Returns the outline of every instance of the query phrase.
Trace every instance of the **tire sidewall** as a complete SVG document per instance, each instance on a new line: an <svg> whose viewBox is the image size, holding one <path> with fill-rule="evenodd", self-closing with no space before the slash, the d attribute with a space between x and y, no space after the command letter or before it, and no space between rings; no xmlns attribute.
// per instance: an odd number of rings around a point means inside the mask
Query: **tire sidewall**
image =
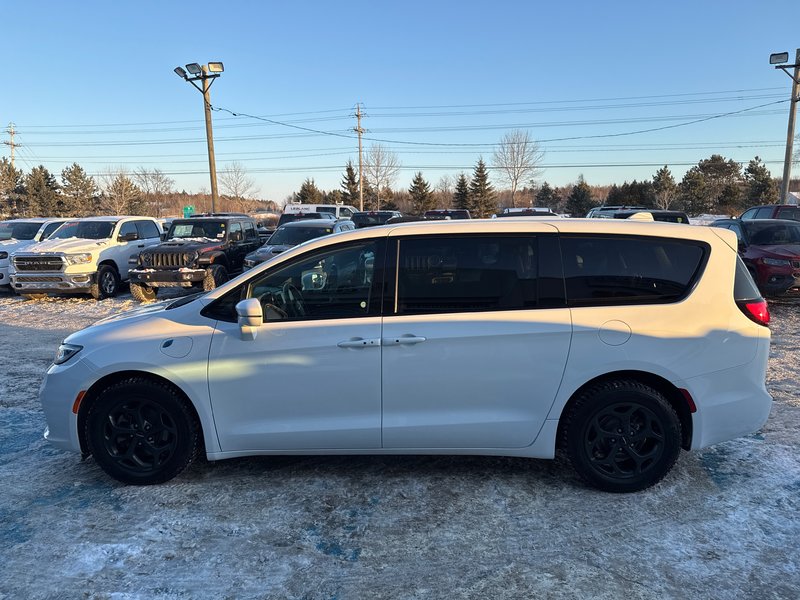
<svg viewBox="0 0 800 600"><path fill-rule="evenodd" d="M108 265L101 265L98 269L95 282L92 287L92 295L95 299L99 300L111 297L115 297L118 293L120 285L120 278L115 269ZM107 292L104 288L104 282L109 276L113 282L112 290Z"/></svg>
<svg viewBox="0 0 800 600"><path fill-rule="evenodd" d="M680 423L674 410L660 393L644 385L631 385L623 383L618 385L606 386L589 394L585 401L576 407L570 419L570 425L567 435L567 449L571 462L580 475L595 487L605 491L622 493L642 490L653 485L659 481L669 472L676 461L681 449L681 432ZM663 431L664 437L662 454L654 464L647 468L644 473L630 478L617 478L598 471L591 463L584 441L591 423L597 414L613 405L622 403L639 405L656 415Z"/></svg>
<svg viewBox="0 0 800 600"><path fill-rule="evenodd" d="M187 409L174 393L166 387L149 381L126 381L112 386L103 391L90 409L86 422L86 438L90 452L98 464L108 475L126 484L146 485L162 483L171 479L183 470L194 458L198 444L198 432ZM177 444L171 456L160 467L146 471L133 471L119 464L110 454L105 446L103 429L110 413L124 403L137 400L148 400L167 412L175 425Z"/></svg>

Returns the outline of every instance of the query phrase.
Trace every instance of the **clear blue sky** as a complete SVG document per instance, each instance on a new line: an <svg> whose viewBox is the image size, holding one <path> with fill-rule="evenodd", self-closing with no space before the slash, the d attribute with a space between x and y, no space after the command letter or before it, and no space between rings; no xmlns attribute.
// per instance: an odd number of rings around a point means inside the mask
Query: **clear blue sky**
<svg viewBox="0 0 800 600"><path fill-rule="evenodd" d="M769 53L800 48L800 2L788 1L560 2L364 2L116 2L84 0L77 2L7 2L3 8L5 60L0 108L0 127L14 121L18 132L17 165L26 171L40 162L56 173L75 160L93 175L118 166L160 168L176 180L176 188L194 192L209 187L201 95L173 73L173 67L191 62L224 61L225 72L212 88L212 105L323 131L352 135L354 104L364 104L366 139L384 139L404 166L394 187L406 188L417 169L434 185L441 176L471 170L480 155L490 161L494 145L508 129L528 129L545 151L543 180L562 186L583 174L590 184L604 184L651 177L658 165L669 164L678 180L690 165L715 152L744 163L759 154L776 176L781 173L789 102L700 123L641 134L555 141L564 138L611 135L672 125L788 99L790 79L768 65ZM218 169L235 160L246 166L264 198L281 201L309 176L325 189L337 188L347 159L357 162L357 140L308 132L215 111L214 122Z"/></svg>

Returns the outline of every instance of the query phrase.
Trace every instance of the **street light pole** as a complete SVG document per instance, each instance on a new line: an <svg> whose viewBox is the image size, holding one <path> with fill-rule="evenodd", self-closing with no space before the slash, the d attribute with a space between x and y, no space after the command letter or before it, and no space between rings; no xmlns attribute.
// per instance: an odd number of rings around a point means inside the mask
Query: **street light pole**
<svg viewBox="0 0 800 600"><path fill-rule="evenodd" d="M784 165L780 196L780 201L787 204L789 200L789 189L791 174L794 134L795 130L796 106L800 97L800 49L796 49L796 57L794 65L777 64L774 68L782 70L793 79L791 90L787 136ZM788 53L771 54L770 60L771 64L778 62L786 62L788 59ZM789 73L788 69L794 67L793 75Z"/></svg>
<svg viewBox="0 0 800 600"><path fill-rule="evenodd" d="M216 213L215 207L218 201L218 196L217 179L213 138L210 96L210 85L213 80L208 75L207 65L202 65L202 78L205 118L206 133L207 137L208 156L210 176L211 193L212 197L211 202L211 212Z"/></svg>
<svg viewBox="0 0 800 600"><path fill-rule="evenodd" d="M213 82L224 71L223 62L209 62L207 66L196 63L191 63L186 65L186 70L180 67L173 69L176 74L192 84L203 95L205 123L207 140L211 193L211 213L216 212L216 205L219 199L218 193L211 112L210 93L210 88ZM197 81L201 82L202 87L197 85ZM187 69L192 76L187 75Z"/></svg>

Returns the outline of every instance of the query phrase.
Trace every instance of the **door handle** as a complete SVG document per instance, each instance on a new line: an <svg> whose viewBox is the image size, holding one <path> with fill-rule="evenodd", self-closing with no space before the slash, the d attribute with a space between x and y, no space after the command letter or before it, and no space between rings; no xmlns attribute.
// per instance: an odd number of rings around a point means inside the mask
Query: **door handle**
<svg viewBox="0 0 800 600"><path fill-rule="evenodd" d="M405 335L400 337L384 338L382 340L382 345L386 346L405 345L412 345L420 343L426 341L427 338L419 336Z"/></svg>
<svg viewBox="0 0 800 600"><path fill-rule="evenodd" d="M354 348L377 347L381 346L381 340L373 338L374 339L366 339L358 337L349 340L345 340L338 343L337 346L341 348Z"/></svg>

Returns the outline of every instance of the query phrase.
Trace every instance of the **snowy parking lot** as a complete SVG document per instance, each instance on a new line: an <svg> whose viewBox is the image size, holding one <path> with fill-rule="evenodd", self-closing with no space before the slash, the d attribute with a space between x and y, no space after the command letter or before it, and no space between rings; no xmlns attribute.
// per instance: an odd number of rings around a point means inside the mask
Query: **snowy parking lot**
<svg viewBox="0 0 800 600"><path fill-rule="evenodd" d="M562 458L555 461L486 457L265 457L196 464L176 479L160 486L126 487L108 478L92 461L50 447L42 438L44 419L37 398L38 387L60 341L71 332L111 314L137 306L128 294L100 302L83 297L30 300L0 294L0 357L3 367L0 377L0 598L576 598L798 598L800 577L800 302L771 303L773 341L767 385L775 400L769 420L761 432L698 452L682 454L675 469L657 486L639 494L611 495L586 488Z"/></svg>

